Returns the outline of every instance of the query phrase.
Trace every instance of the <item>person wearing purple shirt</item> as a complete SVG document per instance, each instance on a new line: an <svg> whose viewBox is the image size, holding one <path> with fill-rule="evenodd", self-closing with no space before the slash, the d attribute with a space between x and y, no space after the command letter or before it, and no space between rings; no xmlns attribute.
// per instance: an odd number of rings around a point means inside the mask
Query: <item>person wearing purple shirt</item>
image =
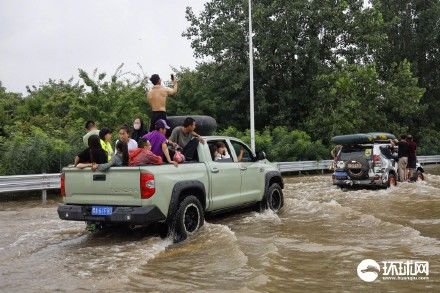
<svg viewBox="0 0 440 293"><path fill-rule="evenodd" d="M178 163L172 160L169 153L167 145L167 140L165 136L167 129L170 129L165 120L160 119L155 122L155 130L148 133L141 138L143 138L148 140L151 144L151 151L156 155L163 157L168 163L172 164L176 167L178 167Z"/></svg>

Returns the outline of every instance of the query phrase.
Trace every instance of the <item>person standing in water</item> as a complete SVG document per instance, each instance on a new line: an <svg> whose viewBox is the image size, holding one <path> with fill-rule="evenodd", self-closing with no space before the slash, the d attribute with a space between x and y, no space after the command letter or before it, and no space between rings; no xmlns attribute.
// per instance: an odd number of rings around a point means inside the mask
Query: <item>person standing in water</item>
<svg viewBox="0 0 440 293"><path fill-rule="evenodd" d="M161 85L161 79L158 74L153 74L150 79L153 85L152 89L148 92L147 97L148 103L150 104L152 111L151 115L150 132L155 130L155 125L156 121L162 119L167 122L166 104L168 96L176 94L178 86L177 81L174 77L174 75L171 75L171 79L173 83L173 88L165 87Z"/></svg>

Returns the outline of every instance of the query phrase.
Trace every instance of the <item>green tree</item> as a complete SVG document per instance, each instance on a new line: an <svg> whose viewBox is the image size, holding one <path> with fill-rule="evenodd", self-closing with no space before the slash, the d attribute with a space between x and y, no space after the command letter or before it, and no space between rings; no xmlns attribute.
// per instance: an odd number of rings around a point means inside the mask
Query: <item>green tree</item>
<svg viewBox="0 0 440 293"><path fill-rule="evenodd" d="M4 174L11 175L58 172L60 168L72 162L75 152L74 148L61 139L57 139L50 136L43 130L37 127L33 126L27 122L16 124L8 130L10 131L10 137L2 143L2 154L0 157L0 174Z"/></svg>
<svg viewBox="0 0 440 293"><path fill-rule="evenodd" d="M386 38L382 28L383 22L380 14L373 8L363 8L363 1L339 1L335 2L298 0L294 1L280 0L253 1L253 12L255 57L256 123L257 128L261 129L270 124L290 126L296 128L308 117L310 109L310 100L314 98L311 86L315 76L334 66L342 57L351 62L369 62L373 54L380 51L380 46ZM241 127L246 127L249 121L248 106L249 89L248 58L247 1L213 0L205 4L205 9L198 16L188 7L186 16L191 26L183 33L192 43L196 56L213 60L204 63L201 72L206 73L207 66L219 76L218 80L209 81L207 85L210 95L218 91L219 87L232 87L222 91L222 105L235 105L226 117L232 117L237 110L237 104L241 115L234 121Z"/></svg>
<svg viewBox="0 0 440 293"><path fill-rule="evenodd" d="M5 135L4 127L11 121L15 119L17 108L21 105L23 101L21 95L19 94L7 92L5 87L3 87L0 80L0 137Z"/></svg>
<svg viewBox="0 0 440 293"><path fill-rule="evenodd" d="M440 1L436 0L430 0L426 1L418 0L390 1L375 1L373 3L375 8L379 10L383 17L385 24L385 30L389 41L383 44L383 51L375 57L381 68L381 74L386 78L392 72L393 64L398 64L406 59L412 64L412 70L419 79L421 87L426 88L426 92L421 100L421 104L429 108L427 115L421 115L416 122L420 128L429 123L438 129L440 125L440 25L439 21L440 9Z"/></svg>
<svg viewBox="0 0 440 293"><path fill-rule="evenodd" d="M328 148L324 146L320 140L312 141L311 137L305 132L297 130L290 131L287 127L279 126L272 129L266 128L262 131L256 131L256 147L257 151L261 150L265 151L269 160L277 162L284 161L309 160L315 160L328 159L330 155ZM250 140L250 134L249 130L242 132L233 127L229 127L219 133L222 135L236 137L249 144Z"/></svg>
<svg viewBox="0 0 440 293"><path fill-rule="evenodd" d="M398 134L403 134L415 130L413 121L422 114L422 108L418 105L425 91L418 86L418 82L411 72L409 63L405 61L398 65L395 64L389 81L385 81L380 78L375 64L364 66L340 63L337 70L318 76L314 83L318 98L311 102L314 109L311 113L310 118L305 122L304 126L315 139L321 138L328 144L332 136L336 135L360 132L387 131Z"/></svg>
<svg viewBox="0 0 440 293"><path fill-rule="evenodd" d="M378 129L385 131L384 126L387 126L387 119L382 110L385 100L382 94L380 82L374 65L363 66L340 63L336 70L317 76L314 85L317 95L316 99L311 102L312 109L310 114L310 118L305 122L304 127L312 134L314 138L322 138L324 142L329 143L331 137L335 135L362 132L366 132Z"/></svg>
<svg viewBox="0 0 440 293"><path fill-rule="evenodd" d="M135 115L145 114L148 108L145 99L145 91L146 78L139 76L135 78L127 79L120 66L113 75L107 81L104 73L97 74L97 70L91 75L80 69L80 78L84 85L71 79L66 82L61 80L51 80L39 86L28 87L28 95L23 98L19 95L6 92L6 89L0 86L0 121L2 122L0 130L0 157L1 165L0 172L4 174L20 174L48 172L59 172L61 167L73 162L74 157L84 146L81 138L84 134L84 125L86 120L95 120L100 127L109 127L116 131L118 126L124 123L131 123Z"/></svg>

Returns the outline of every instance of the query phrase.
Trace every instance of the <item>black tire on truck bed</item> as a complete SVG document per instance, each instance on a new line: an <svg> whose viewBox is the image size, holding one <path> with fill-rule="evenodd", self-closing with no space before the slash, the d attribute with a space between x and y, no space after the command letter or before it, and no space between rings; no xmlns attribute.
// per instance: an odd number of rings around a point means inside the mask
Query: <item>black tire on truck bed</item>
<svg viewBox="0 0 440 293"><path fill-rule="evenodd" d="M169 124L170 128L171 126L170 132L174 128L178 126L182 126L185 119L188 117L195 119L196 123L196 127L195 132L199 134L199 135L206 136L212 135L217 129L217 125L216 121L213 117L202 115L189 115L187 116L169 116L167 117Z"/></svg>

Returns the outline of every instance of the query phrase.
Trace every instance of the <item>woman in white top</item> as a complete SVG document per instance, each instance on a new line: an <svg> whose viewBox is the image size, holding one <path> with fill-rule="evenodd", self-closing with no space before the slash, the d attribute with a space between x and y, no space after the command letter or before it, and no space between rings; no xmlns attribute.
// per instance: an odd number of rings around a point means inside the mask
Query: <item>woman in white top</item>
<svg viewBox="0 0 440 293"><path fill-rule="evenodd" d="M130 151L138 148L138 146L137 142L133 139L130 138L129 131L129 127L126 125L124 125L119 128L119 133L118 131L119 136L119 140L117 140L115 146L115 151L116 149L116 145L118 142L119 141L125 142L127 144L128 148L128 152L130 152Z"/></svg>
<svg viewBox="0 0 440 293"><path fill-rule="evenodd" d="M214 153L214 160L216 161L218 160L231 158L224 143L222 142L217 142L215 146L216 146L216 149Z"/></svg>

